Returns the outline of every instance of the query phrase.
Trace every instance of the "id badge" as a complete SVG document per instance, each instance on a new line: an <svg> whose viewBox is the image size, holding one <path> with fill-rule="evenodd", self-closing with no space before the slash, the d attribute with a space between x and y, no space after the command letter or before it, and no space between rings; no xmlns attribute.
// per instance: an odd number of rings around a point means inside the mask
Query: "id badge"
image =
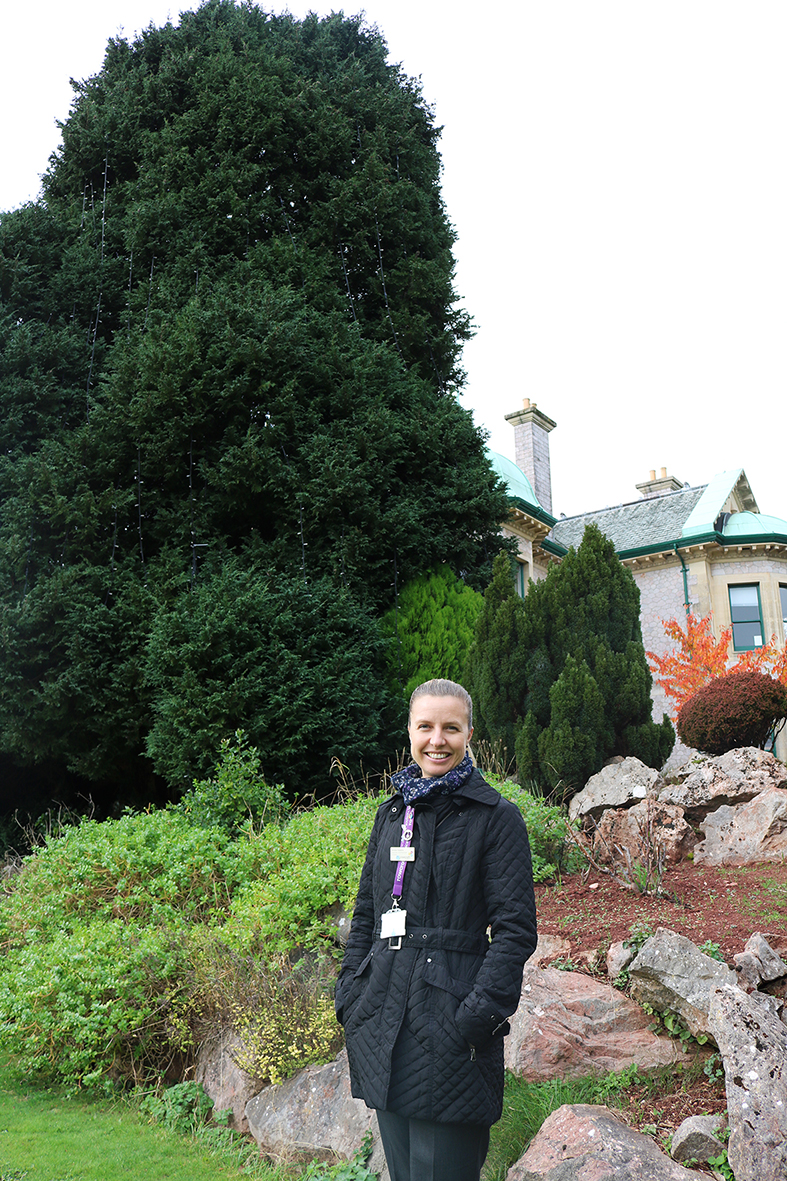
<svg viewBox="0 0 787 1181"><path fill-rule="evenodd" d="M406 919L407 911L400 909L393 909L381 915L381 924L380 939L401 939L405 933Z"/></svg>

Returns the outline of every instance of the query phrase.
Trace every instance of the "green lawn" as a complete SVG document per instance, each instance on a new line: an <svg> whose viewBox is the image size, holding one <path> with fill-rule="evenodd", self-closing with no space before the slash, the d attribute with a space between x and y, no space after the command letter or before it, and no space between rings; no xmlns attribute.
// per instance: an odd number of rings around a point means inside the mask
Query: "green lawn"
<svg viewBox="0 0 787 1181"><path fill-rule="evenodd" d="M63 1097L54 1091L14 1086L13 1081L0 1083L0 1181L230 1181L250 1173L228 1154L219 1155L197 1141L150 1125L130 1102L110 1104ZM280 1170L260 1170L256 1175L272 1181L282 1181Z"/></svg>

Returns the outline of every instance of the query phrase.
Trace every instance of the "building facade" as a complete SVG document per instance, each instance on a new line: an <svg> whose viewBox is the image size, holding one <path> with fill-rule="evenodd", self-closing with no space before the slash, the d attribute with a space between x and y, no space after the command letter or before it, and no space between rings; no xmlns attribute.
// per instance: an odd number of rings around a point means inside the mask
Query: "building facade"
<svg viewBox="0 0 787 1181"><path fill-rule="evenodd" d="M570 547L578 547L587 525L593 523L611 540L620 559L631 571L640 591L642 635L645 649L665 656L670 648L663 625L666 620L711 614L717 639L726 628L732 628L730 654L760 647L775 637L780 645L787 639L787 520L761 513L743 469L717 474L706 484L691 488L662 470L637 486L639 498L616 506L559 519L553 518L548 434L556 425L526 399L522 410L506 416L514 428L517 464L490 452L494 467L510 488L512 512L502 531L517 538L519 549L518 591L525 595L529 580L545 577L550 562L560 561ZM673 704L654 680L654 719L671 712ZM787 736L780 736L778 754L787 755Z"/></svg>

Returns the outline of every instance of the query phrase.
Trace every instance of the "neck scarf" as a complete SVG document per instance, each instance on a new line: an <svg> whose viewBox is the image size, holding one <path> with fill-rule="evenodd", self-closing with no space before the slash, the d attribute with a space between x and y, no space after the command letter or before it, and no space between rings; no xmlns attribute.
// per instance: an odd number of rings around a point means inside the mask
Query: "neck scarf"
<svg viewBox="0 0 787 1181"><path fill-rule="evenodd" d="M468 780L474 769L471 757L466 753L460 763L442 777L425 777L420 774L421 768L414 762L391 776L392 785L402 793L405 804L409 804L415 800L433 794L446 795L454 792Z"/></svg>

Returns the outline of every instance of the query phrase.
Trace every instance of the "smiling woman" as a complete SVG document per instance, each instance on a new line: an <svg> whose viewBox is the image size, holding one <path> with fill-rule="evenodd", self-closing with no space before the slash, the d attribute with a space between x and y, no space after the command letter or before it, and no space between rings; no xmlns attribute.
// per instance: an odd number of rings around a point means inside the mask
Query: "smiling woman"
<svg viewBox="0 0 787 1181"><path fill-rule="evenodd" d="M463 689L461 694L441 695L435 691L435 686L447 686L457 690L461 688L449 681L437 680L420 685L414 692L411 699L408 727L412 757L425 777L441 776L458 766L468 752L472 731L472 703L469 695Z"/></svg>
<svg viewBox="0 0 787 1181"><path fill-rule="evenodd" d="M474 765L468 746L472 733L472 701L463 686L443 679L424 682L411 696L408 728L414 762L391 778L395 793L377 812L359 888L346 953L336 990L336 1015L345 1028L353 1094L375 1108L392 1181L478 1181L489 1143L489 1128L502 1114L503 1041L519 999L523 964L536 947L536 918L528 837L520 810L488 785Z"/></svg>

